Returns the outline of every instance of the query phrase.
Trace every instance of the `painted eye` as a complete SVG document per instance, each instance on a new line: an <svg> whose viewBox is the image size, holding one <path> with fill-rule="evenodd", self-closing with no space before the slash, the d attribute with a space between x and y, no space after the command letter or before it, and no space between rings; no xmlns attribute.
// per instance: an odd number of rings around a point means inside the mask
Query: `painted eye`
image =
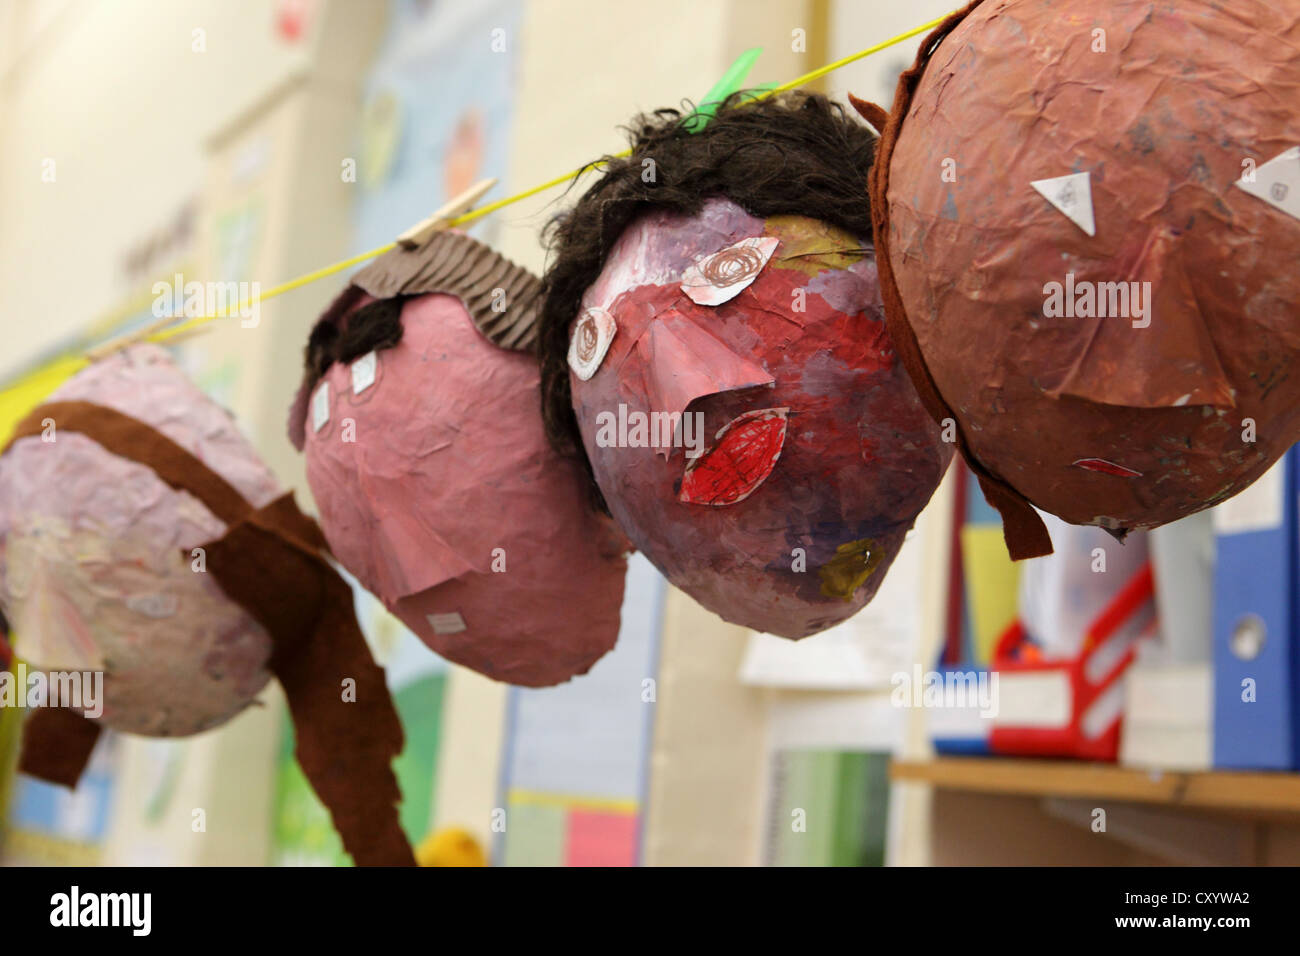
<svg viewBox="0 0 1300 956"><path fill-rule="evenodd" d="M771 473L780 455L786 433L788 407L750 411L736 418L719 430L715 446L700 457L690 461L682 479L679 500L686 503L716 506L732 505L747 498Z"/></svg>
<svg viewBox="0 0 1300 956"><path fill-rule="evenodd" d="M752 283L767 263L781 241L775 237L752 237L698 260L683 272L681 289L694 303L710 306L720 305L732 299Z"/></svg>
<svg viewBox="0 0 1300 956"><path fill-rule="evenodd" d="M573 328L568 355L568 364L580 380L588 381L599 368L617 331L617 325L613 316L601 308L588 308Z"/></svg>

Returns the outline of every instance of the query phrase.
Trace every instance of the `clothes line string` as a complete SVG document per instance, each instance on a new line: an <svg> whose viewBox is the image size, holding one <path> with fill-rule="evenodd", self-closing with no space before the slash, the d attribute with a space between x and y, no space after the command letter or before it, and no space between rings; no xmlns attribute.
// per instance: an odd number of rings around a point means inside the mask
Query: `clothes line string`
<svg viewBox="0 0 1300 956"><path fill-rule="evenodd" d="M259 304L387 253L396 247L396 241L355 255L284 282L248 300L241 301L235 310L197 317L146 336L145 341L160 343L187 334L216 319L240 314L254 303ZM778 86L763 90L751 98L756 101L805 85L849 64L889 48L937 27L947 16L938 18L825 65ZM602 160L597 160L520 192L471 210L448 221L448 226L461 226L550 189L571 181L602 165ZM632 153L630 149L614 154L614 158L622 158Z"/></svg>

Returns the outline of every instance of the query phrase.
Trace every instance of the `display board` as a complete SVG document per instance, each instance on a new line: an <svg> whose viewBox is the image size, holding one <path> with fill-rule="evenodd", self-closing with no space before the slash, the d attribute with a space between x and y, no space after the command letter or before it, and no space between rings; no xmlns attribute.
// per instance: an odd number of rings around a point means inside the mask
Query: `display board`
<svg viewBox="0 0 1300 956"><path fill-rule="evenodd" d="M503 759L502 804L505 810L504 830L498 833L496 859L506 865L633 865L639 861L641 822L656 701L655 692L662 608L668 584L640 554L629 559L619 643L586 674L556 688L511 690L507 737Z"/></svg>

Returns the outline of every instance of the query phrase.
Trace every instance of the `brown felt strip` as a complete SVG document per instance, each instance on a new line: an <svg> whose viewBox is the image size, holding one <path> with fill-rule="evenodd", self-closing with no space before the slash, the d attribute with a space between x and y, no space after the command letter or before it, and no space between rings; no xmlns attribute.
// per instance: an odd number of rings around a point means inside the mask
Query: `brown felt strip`
<svg viewBox="0 0 1300 956"><path fill-rule="evenodd" d="M888 193L891 159L902 123L910 107L912 97L934 49L982 0L975 0L965 8L951 15L924 39L914 65L899 77L893 108L882 132L868 180L877 264L887 328L901 363L911 378L923 403L935 421L941 424L946 420L959 421L942 397L926 365L897 287L889 252L889 222ZM998 476L989 471L972 454L959 426L956 430L958 448L974 473L987 500L1001 515L1005 540L1011 559L1018 560L1052 553L1051 540L1043 521L1027 500Z"/></svg>
<svg viewBox="0 0 1300 956"><path fill-rule="evenodd" d="M24 719L22 749L19 767L20 771L51 783L75 788L90 758L101 731L100 724L71 710L52 708L36 708Z"/></svg>
<svg viewBox="0 0 1300 956"><path fill-rule="evenodd" d="M878 133L884 130L889 118L889 112L877 104L860 98L849 92L848 97L851 104L856 110Z"/></svg>
<svg viewBox="0 0 1300 956"><path fill-rule="evenodd" d="M398 821L400 790L390 763L404 747L403 731L381 669L373 659L356 622L351 589L316 550L294 542L305 519L287 494L207 546L207 566L226 593L252 613L276 641L270 666L284 688L295 725L295 755L309 781L329 810L345 847L357 865L414 865L414 856Z"/></svg>
<svg viewBox="0 0 1300 956"><path fill-rule="evenodd" d="M43 420L50 419L54 422L56 441L59 430L83 434L113 454L149 467L172 488L190 493L227 525L235 524L249 513L251 507L234 487L194 455L148 424L109 407L82 401L50 402L39 406L18 424L10 441L43 434Z"/></svg>

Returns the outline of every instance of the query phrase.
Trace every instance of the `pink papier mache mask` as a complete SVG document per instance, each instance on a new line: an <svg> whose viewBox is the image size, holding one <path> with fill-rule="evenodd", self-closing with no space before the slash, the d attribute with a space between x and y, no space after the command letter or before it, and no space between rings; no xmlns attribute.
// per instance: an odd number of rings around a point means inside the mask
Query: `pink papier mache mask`
<svg viewBox="0 0 1300 956"><path fill-rule="evenodd" d="M612 523L587 508L584 480L577 466L549 449L539 411L537 362L530 353L535 337L537 279L461 233L440 233L419 249L392 251L361 272L320 320L308 346L308 376L291 413L290 434L307 457L307 475L331 549L340 562L437 653L495 679L532 687L555 684L587 671L617 640L627 544Z"/></svg>

